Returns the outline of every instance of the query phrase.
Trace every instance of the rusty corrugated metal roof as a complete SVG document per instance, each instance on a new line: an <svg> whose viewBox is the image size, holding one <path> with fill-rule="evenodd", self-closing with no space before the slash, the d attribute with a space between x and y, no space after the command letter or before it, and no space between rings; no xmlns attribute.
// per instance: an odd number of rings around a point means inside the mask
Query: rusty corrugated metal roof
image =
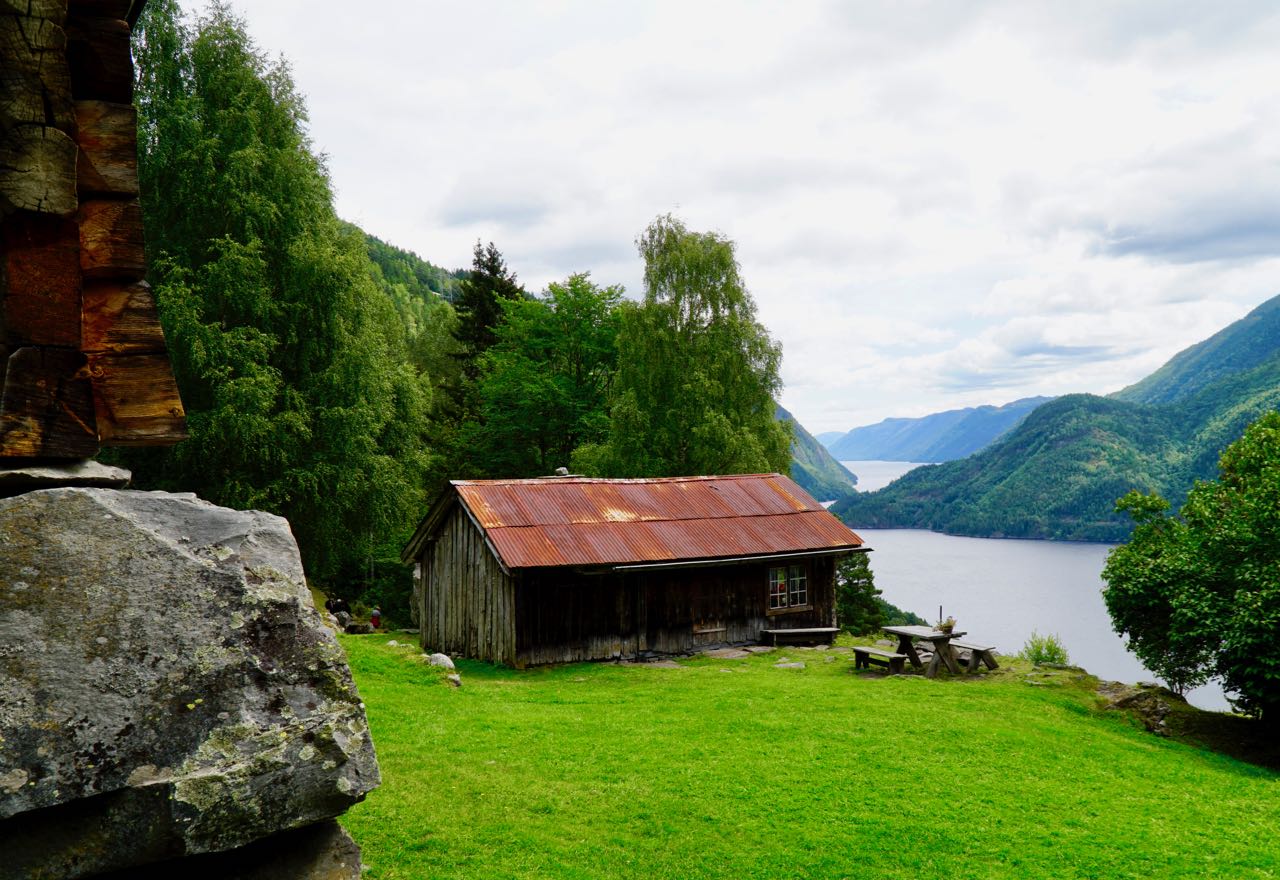
<svg viewBox="0 0 1280 880"><path fill-rule="evenodd" d="M508 480L454 481L452 486L508 569L565 566L599 566L781 554L860 547L864 542L789 478L776 474L640 479L565 478Z"/></svg>

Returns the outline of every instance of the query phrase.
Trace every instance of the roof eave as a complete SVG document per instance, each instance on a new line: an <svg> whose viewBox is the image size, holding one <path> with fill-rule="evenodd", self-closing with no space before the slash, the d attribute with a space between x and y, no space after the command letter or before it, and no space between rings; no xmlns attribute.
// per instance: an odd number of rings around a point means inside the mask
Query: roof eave
<svg viewBox="0 0 1280 880"><path fill-rule="evenodd" d="M634 563L608 563L597 565L567 564L563 565L515 567L511 569L514 573L521 574L534 571L572 569L587 573L622 572L722 566L720 565L742 565L776 560L847 555L852 553L871 552L872 548L861 545L845 545L836 547L728 557L713 557Z"/></svg>
<svg viewBox="0 0 1280 880"><path fill-rule="evenodd" d="M425 544L432 539L442 523L451 506L459 501L459 497L454 486L447 484L439 492L402 551L400 557L402 564L413 564L419 557Z"/></svg>

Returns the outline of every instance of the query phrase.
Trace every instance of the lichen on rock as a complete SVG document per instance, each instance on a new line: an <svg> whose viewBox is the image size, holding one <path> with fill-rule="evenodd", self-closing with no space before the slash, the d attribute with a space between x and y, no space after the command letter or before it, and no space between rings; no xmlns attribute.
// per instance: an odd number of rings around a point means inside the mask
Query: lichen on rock
<svg viewBox="0 0 1280 880"><path fill-rule="evenodd" d="M268 513L223 509L188 495L96 489L51 489L0 500L0 696L0 820L0 851L7 853L0 877L21 876L25 858L69 867L50 876L77 877L184 854L226 850L268 835L338 815L378 784L379 776L363 708L340 646L313 606L288 522ZM39 810L53 820L60 810L74 811L81 834L41 839L22 815ZM49 853L48 846L71 847L76 852ZM146 834L130 829L144 822Z"/></svg>

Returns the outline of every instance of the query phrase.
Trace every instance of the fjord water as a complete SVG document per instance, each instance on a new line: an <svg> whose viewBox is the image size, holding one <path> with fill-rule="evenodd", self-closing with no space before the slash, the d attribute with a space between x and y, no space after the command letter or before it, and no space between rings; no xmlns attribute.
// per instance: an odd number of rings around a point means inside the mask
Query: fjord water
<svg viewBox="0 0 1280 880"><path fill-rule="evenodd" d="M911 462L863 460L848 460L840 462L857 476L857 490L861 492L872 492L882 488L894 480L924 463Z"/></svg>
<svg viewBox="0 0 1280 880"><path fill-rule="evenodd" d="M995 645L1001 653L1016 654L1032 631L1057 634L1070 653L1071 662L1104 679L1131 682L1155 679L1125 647L1122 639L1113 632L1101 595L1101 573L1111 544L957 537L924 530L890 529L862 529L850 524L873 549L870 560L876 584L888 602L934 621L941 604L943 615L953 615L969 640ZM1224 695L1215 683L1188 693L1189 702L1201 708L1220 710L1229 708ZM879 474L887 470L866 469L865 465L908 465L900 462L843 462L862 480L863 472Z"/></svg>

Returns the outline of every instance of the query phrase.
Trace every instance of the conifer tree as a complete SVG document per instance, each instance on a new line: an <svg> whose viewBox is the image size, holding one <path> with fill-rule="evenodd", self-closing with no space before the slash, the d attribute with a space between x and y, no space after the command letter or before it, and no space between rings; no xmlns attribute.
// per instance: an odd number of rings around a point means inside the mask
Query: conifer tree
<svg viewBox="0 0 1280 880"><path fill-rule="evenodd" d="M502 255L492 241L485 247L477 240L473 254L473 268L468 278L461 282L455 307L458 319L455 337L463 348L464 371L469 379L474 379L479 373L479 358L497 342L496 328L503 316L502 303L526 299L526 293L518 283L516 274L508 268Z"/></svg>

